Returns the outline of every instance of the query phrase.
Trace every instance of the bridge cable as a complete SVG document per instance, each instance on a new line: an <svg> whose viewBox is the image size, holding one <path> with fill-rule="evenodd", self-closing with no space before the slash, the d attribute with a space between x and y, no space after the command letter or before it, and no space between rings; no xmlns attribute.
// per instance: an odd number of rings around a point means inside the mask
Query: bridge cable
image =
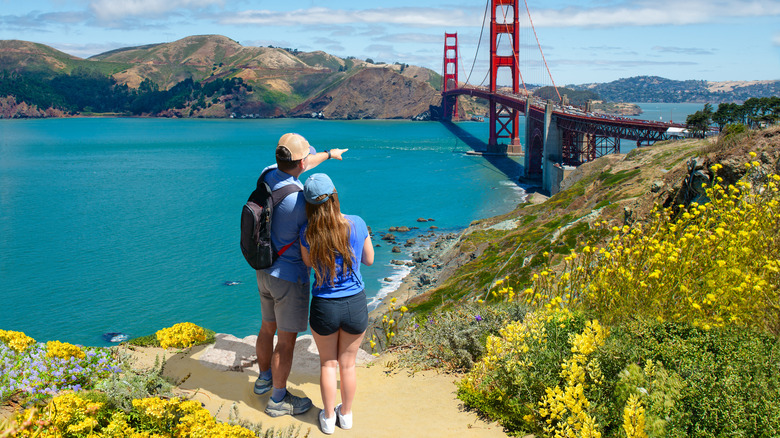
<svg viewBox="0 0 780 438"><path fill-rule="evenodd" d="M524 0L527 12L531 26L540 52L546 69L553 85L559 98L562 105L563 102L557 87L552 76L548 65L545 58L533 23L528 5L526 0Z"/></svg>
<svg viewBox="0 0 780 438"><path fill-rule="evenodd" d="M487 0L486 3L485 11L483 15L483 21L481 29L477 48L470 71L466 79L465 83L469 85L470 78L476 64L478 54L481 46L481 42L485 26L486 17L489 7L491 0ZM483 81L484 84L484 78Z"/></svg>
<svg viewBox="0 0 780 438"><path fill-rule="evenodd" d="M519 75L526 96L528 96L528 90L521 71L519 67L520 66L518 54L514 52L514 47L512 47L513 56L516 64L516 70ZM509 24L507 21L508 7L502 10L503 18L504 22L502 23L506 29L506 34L509 34ZM499 34L499 43L501 39L502 34ZM512 45L515 41L511 41ZM516 16L512 19L517 18ZM517 33L515 29L515 33Z"/></svg>

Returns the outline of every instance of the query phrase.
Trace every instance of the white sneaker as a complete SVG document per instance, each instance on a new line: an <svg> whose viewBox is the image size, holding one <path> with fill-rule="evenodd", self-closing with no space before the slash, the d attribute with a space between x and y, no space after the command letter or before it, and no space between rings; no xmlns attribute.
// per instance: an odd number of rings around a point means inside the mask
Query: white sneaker
<svg viewBox="0 0 780 438"><path fill-rule="evenodd" d="M341 412L341 404L338 404L335 409L336 417L338 420L339 427L343 429L352 429L352 412L344 416Z"/></svg>
<svg viewBox="0 0 780 438"><path fill-rule="evenodd" d="M319 419L320 427L323 433L328 434L333 434L335 430L336 421L337 419L335 414L330 418L326 418L324 415L324 410L320 410Z"/></svg>

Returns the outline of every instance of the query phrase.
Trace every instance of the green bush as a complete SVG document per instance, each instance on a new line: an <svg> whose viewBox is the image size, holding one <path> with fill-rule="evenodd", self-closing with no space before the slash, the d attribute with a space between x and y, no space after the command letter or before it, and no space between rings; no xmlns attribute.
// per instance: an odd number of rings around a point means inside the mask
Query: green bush
<svg viewBox="0 0 780 438"><path fill-rule="evenodd" d="M687 323L632 322L606 329L581 314L560 310L553 313L531 313L521 322L509 322L497 336L488 338L484 356L458 385L458 396L468 406L499 422L513 435L532 433L542 436L587 436L626 437L626 420L632 413L647 437L776 436L780 430L780 341L774 336L744 328L730 327L704 330ZM632 398L639 409L629 407Z"/></svg>
<svg viewBox="0 0 780 438"><path fill-rule="evenodd" d="M667 426L667 436L713 437L718 436L778 436L780 432L780 368L780 340L775 336L731 326L715 330L704 330L682 323L649 324L645 323L632 323L621 335L621 342L630 343L636 346L640 358L663 363L667 369L678 374L685 382L680 395L681 415Z"/></svg>

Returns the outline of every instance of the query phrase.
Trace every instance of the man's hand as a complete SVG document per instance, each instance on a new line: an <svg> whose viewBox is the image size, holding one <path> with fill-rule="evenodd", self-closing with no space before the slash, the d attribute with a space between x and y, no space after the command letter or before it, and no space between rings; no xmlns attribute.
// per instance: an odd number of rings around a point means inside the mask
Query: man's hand
<svg viewBox="0 0 780 438"><path fill-rule="evenodd" d="M347 151L348 151L348 147L347 149L341 149L335 148L330 150L329 149L331 158L334 159L342 160L342 154Z"/></svg>

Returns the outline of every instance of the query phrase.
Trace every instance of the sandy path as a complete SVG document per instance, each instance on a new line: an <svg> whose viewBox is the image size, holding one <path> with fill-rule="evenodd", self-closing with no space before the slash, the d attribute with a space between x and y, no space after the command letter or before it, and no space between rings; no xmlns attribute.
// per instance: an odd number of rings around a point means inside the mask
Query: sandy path
<svg viewBox="0 0 780 438"><path fill-rule="evenodd" d="M254 358L254 336L240 339L227 335L219 335L216 344L197 347L185 353L155 348L136 348L131 351L138 367L152 367L156 356L166 359L165 374L179 381L190 375L178 388L202 403L219 419L226 420L235 402L240 416L255 423L261 423L264 429L301 425L301 436L324 436L318 426L318 416L322 403L319 388L319 373L316 347L308 335L299 338L288 388L296 395L306 395L312 399L314 408L302 415L273 418L263 412L270 395L257 396L251 391L258 373L256 364L249 364ZM412 374L407 370L386 366L393 361L393 356L381 356L374 361L358 365L358 390L353 410L354 424L350 431L336 429L334 436L373 437L506 437L499 424L482 422L474 413L464 411L461 402L456 398L454 381L459 377L430 371ZM231 367L243 371L226 371Z"/></svg>

